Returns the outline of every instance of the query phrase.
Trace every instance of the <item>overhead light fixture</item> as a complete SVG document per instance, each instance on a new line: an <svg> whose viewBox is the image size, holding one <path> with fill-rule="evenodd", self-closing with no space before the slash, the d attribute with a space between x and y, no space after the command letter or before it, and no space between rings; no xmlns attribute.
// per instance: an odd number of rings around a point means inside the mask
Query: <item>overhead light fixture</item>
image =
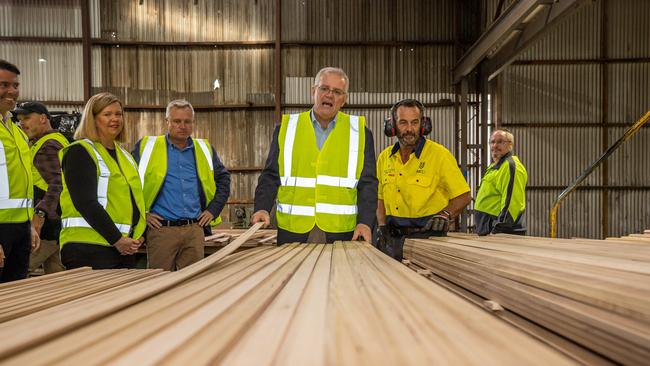
<svg viewBox="0 0 650 366"><path fill-rule="evenodd" d="M39 58L38 61L38 62L42 63L46 63L47 61L47 60L43 58Z"/></svg>
<svg viewBox="0 0 650 366"><path fill-rule="evenodd" d="M219 79L215 79L213 83L213 90L215 90L220 88L220 83Z"/></svg>

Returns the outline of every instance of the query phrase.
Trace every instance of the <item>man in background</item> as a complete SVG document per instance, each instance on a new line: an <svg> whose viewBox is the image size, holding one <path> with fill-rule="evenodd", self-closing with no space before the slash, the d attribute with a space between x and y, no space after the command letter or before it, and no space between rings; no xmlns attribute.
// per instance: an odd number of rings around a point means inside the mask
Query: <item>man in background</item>
<svg viewBox="0 0 650 366"><path fill-rule="evenodd" d="M59 236L61 229L61 211L59 200L62 189L61 172L61 167L58 154L62 148L69 145L68 139L61 133L52 128L50 112L43 104L36 102L26 102L19 105L13 113L16 115L22 129L29 138L32 155L32 175L34 183L34 196L35 208L31 223L41 239L41 246L30 255L29 270L34 271L42 265L45 274L61 271L65 269L61 262L59 240Z"/></svg>
<svg viewBox="0 0 650 366"><path fill-rule="evenodd" d="M475 201L475 214L476 234L481 235L500 233L506 233L522 235L526 234L525 213L526 202L525 189L527 182L527 171L517 156L513 154L514 138L512 133L505 129L498 129L493 132L490 138L490 147L492 162L482 179Z"/></svg>

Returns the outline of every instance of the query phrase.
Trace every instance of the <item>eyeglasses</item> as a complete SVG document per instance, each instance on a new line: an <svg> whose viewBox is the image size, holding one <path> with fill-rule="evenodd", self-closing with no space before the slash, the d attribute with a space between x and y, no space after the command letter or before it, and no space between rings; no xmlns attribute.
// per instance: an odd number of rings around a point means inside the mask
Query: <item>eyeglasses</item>
<svg viewBox="0 0 650 366"><path fill-rule="evenodd" d="M506 144L512 142L508 140L492 140L488 143L490 143L490 145L496 144L501 145Z"/></svg>
<svg viewBox="0 0 650 366"><path fill-rule="evenodd" d="M327 94L331 92L333 94L337 97L340 97L346 95L344 94L348 94L343 90L339 89L332 89L326 86L317 86L318 91L322 94Z"/></svg>

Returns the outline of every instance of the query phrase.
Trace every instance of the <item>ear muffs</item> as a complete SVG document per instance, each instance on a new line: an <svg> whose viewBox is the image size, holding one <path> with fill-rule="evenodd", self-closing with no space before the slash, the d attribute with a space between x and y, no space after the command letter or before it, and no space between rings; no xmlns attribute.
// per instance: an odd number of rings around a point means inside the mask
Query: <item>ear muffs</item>
<svg viewBox="0 0 650 366"><path fill-rule="evenodd" d="M424 113L425 109L423 104L417 100L408 98L410 99L404 99L399 101L392 106L390 110L390 116L384 119L384 134L388 137L392 137L396 136L397 132L396 121L396 110L402 105L407 103L414 104ZM432 125L431 118L426 116L421 116L421 123L420 136L424 136L429 134L432 130Z"/></svg>
<svg viewBox="0 0 650 366"><path fill-rule="evenodd" d="M397 131L396 126L394 120L390 117L388 117L384 119L384 134L388 137L392 137L396 136Z"/></svg>
<svg viewBox="0 0 650 366"><path fill-rule="evenodd" d="M432 123L431 118L427 116L423 116L421 119L421 136L424 136L430 134L432 130Z"/></svg>

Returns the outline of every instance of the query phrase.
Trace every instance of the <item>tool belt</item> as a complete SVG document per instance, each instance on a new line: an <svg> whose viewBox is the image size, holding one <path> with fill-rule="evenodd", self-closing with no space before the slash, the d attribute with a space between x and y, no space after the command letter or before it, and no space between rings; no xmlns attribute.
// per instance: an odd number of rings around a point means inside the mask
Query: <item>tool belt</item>
<svg viewBox="0 0 650 366"><path fill-rule="evenodd" d="M393 236L407 236L416 233L420 233L422 229L418 227L398 227L390 225L388 225L388 229L390 234Z"/></svg>

